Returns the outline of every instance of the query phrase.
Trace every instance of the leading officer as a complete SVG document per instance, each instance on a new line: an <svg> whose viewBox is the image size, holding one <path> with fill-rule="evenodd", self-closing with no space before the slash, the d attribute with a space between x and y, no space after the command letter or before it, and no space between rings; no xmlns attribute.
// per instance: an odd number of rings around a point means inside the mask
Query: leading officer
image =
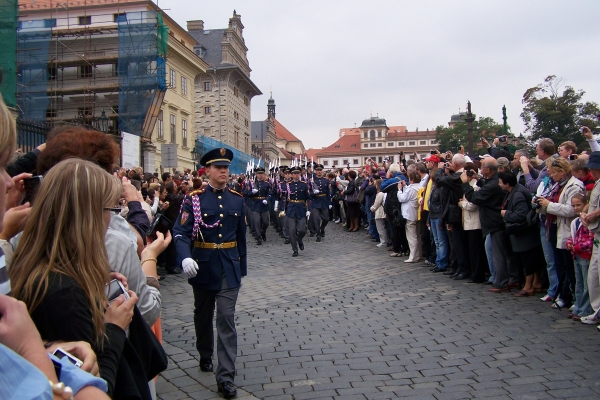
<svg viewBox="0 0 600 400"><path fill-rule="evenodd" d="M310 196L308 187L305 182L300 181L300 167L292 167L292 181L286 184L286 190L287 204L285 212L287 220L289 237L293 250L293 257L298 257L298 248L304 251L303 239L306 233L307 228L306 219L310 216L310 212L307 212L306 203Z"/></svg>
<svg viewBox="0 0 600 400"><path fill-rule="evenodd" d="M194 299L194 320L196 335L196 347L200 355L200 369L205 372L212 372L213 341L213 316L216 302L217 352L218 365L215 374L219 392L226 398L236 397L237 391L234 382L237 347L237 334L234 321L234 313L242 276L247 275L245 213L243 196L227 187L229 168L233 155L231 150L224 148L208 151L199 162L205 167L210 182L206 188L193 191L185 197L178 217L173 228L173 232L178 259L193 289Z"/></svg>

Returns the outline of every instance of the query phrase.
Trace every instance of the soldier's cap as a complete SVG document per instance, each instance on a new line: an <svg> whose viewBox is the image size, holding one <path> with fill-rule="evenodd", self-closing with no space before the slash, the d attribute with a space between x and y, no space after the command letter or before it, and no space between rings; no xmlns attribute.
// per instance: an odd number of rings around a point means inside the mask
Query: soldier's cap
<svg viewBox="0 0 600 400"><path fill-rule="evenodd" d="M201 159L200 164L204 166L214 165L217 166L230 166L233 158L233 153L230 149L226 148L216 148L205 153Z"/></svg>
<svg viewBox="0 0 600 400"><path fill-rule="evenodd" d="M265 168L261 167L256 167L254 170L255 173L263 173L265 172Z"/></svg>
<svg viewBox="0 0 600 400"><path fill-rule="evenodd" d="M315 163L314 169L317 170L323 170L324 168L325 167L321 164L317 164Z"/></svg>
<svg viewBox="0 0 600 400"><path fill-rule="evenodd" d="M289 168L285 166L280 168L282 169L281 170L285 173L289 173L291 172L290 168Z"/></svg>
<svg viewBox="0 0 600 400"><path fill-rule="evenodd" d="M299 166L295 166L293 167L292 167L290 172L292 173L299 172L297 173L301 172L301 167Z"/></svg>

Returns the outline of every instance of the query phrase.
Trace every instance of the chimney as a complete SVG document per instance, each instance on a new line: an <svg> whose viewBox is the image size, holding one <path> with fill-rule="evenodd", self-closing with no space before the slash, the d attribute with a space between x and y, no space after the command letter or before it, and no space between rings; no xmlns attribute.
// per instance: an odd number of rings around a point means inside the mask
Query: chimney
<svg viewBox="0 0 600 400"><path fill-rule="evenodd" d="M187 21L187 30L190 31L203 31L204 29L204 24L203 20L196 20L192 21Z"/></svg>

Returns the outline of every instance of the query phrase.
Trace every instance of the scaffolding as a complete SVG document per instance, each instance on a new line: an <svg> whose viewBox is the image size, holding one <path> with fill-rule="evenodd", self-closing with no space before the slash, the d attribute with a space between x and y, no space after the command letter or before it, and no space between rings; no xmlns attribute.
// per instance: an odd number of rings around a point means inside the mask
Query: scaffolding
<svg viewBox="0 0 600 400"><path fill-rule="evenodd" d="M91 124L104 112L111 121L109 130L113 133L123 131L140 136L149 142L166 89L166 61L168 29L163 22L161 13L155 10L120 13L113 8L104 15L95 13L93 21L73 23L74 18L66 7L64 10L51 9L50 18L19 22L17 38L17 65L18 75L16 103L22 116L46 122L66 121Z"/></svg>
<svg viewBox="0 0 600 400"><path fill-rule="evenodd" d="M17 23L18 0L0 0L0 70L2 77L0 84L0 92L6 104L11 107L16 107L16 82L17 78L16 67Z"/></svg>

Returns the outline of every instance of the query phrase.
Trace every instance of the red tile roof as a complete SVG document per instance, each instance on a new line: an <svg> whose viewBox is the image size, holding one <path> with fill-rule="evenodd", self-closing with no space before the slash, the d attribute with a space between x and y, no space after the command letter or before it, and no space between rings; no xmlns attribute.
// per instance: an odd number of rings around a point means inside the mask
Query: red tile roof
<svg viewBox="0 0 600 400"><path fill-rule="evenodd" d="M306 149L304 154L309 161L311 160L311 158L315 160L315 163L317 158L316 153L322 150L323 149L317 149L309 148L311 149Z"/></svg>
<svg viewBox="0 0 600 400"><path fill-rule="evenodd" d="M329 146L316 152L316 156L323 157L327 154L341 154L345 153L352 154L358 154L361 152L360 143L361 138L360 135L346 135L339 138L336 142Z"/></svg>
<svg viewBox="0 0 600 400"><path fill-rule="evenodd" d="M339 137L341 137L347 135L359 135L361 134L361 130L358 128L341 128L339 132Z"/></svg>
<svg viewBox="0 0 600 400"><path fill-rule="evenodd" d="M291 160L293 157L290 153L283 148L279 147L278 148L284 156L286 159Z"/></svg>
<svg viewBox="0 0 600 400"><path fill-rule="evenodd" d="M291 141L295 141L300 142L300 140L296 137L286 128L276 119L274 119L274 126L276 135L278 139L284 139L289 142Z"/></svg>

